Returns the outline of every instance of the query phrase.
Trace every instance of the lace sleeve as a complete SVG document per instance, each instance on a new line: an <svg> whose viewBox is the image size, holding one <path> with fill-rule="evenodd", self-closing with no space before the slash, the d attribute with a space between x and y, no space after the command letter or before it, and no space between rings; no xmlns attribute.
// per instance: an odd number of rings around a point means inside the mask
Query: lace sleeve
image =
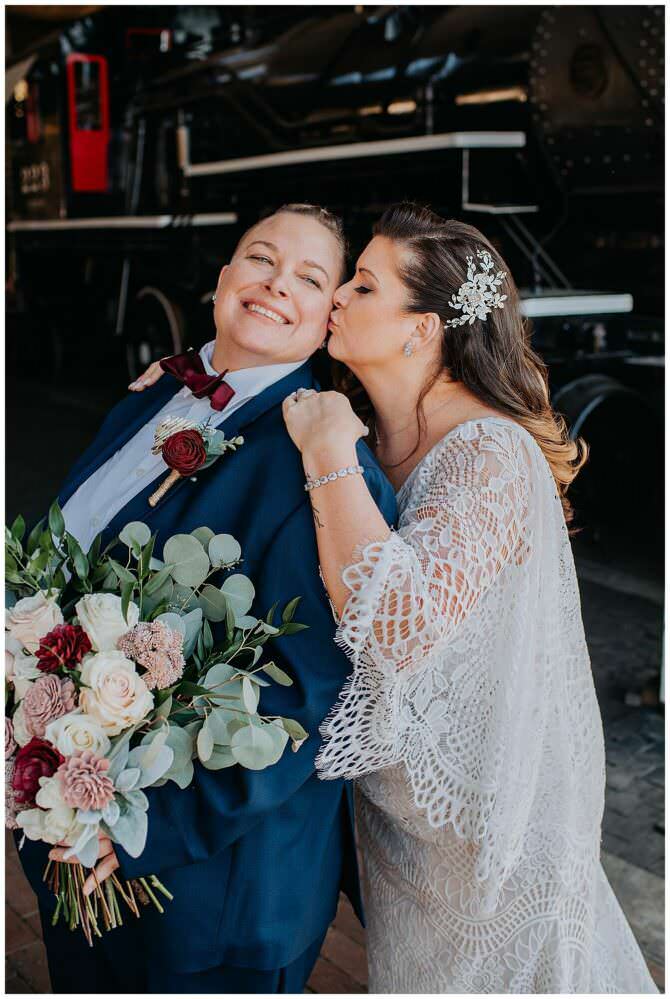
<svg viewBox="0 0 670 999"><path fill-rule="evenodd" d="M417 506L410 510L400 533L394 533L387 541L368 544L342 575L350 593L338 631L338 638L356 665L363 657L385 672L418 668L435 655L441 645L449 641L508 563L521 564L528 556L524 527L527 511L527 470L522 449L507 431L507 441L487 436L446 446L433 459L431 484Z"/></svg>
<svg viewBox="0 0 670 999"><path fill-rule="evenodd" d="M523 626L528 614L533 615L531 568L534 544L529 515L531 489L527 446L519 431L500 427L501 421L490 430L449 438L425 460L420 488L414 485L398 531L385 542L368 544L343 576L351 592L336 635L355 667L334 710L321 728L324 741L316 765L322 778L357 777L403 761L417 802L434 828L450 821L458 834L480 842L492 831L489 821L499 793L514 722L516 687L525 682Z"/></svg>

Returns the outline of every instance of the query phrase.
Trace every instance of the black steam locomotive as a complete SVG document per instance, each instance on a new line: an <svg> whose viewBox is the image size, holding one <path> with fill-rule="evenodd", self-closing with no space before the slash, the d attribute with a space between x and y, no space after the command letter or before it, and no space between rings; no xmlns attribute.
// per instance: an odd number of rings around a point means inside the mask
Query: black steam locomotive
<svg viewBox="0 0 670 999"><path fill-rule="evenodd" d="M555 404L592 443L592 474L583 478L584 501L595 507L604 490L629 502L620 470L644 449L653 467L659 467L663 376L662 282L663 114L663 7L382 6L322 7L219 6L109 7L74 23L58 38L13 66L8 114L10 306L26 330L25 345L51 332L56 363L94 338L111 359L123 356L131 375L155 358L211 337L209 299L219 269L243 228L261 212L285 201L315 201L343 214L355 246L364 243L374 218L391 202L406 197L429 203L442 214L466 217L499 244L521 287L536 344L549 364Z"/></svg>

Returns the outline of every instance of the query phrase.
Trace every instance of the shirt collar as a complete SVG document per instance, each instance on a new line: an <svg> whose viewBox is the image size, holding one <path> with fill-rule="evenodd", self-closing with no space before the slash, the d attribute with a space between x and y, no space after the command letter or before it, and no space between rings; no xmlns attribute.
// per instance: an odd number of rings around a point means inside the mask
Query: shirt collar
<svg viewBox="0 0 670 999"><path fill-rule="evenodd" d="M306 359L297 362L266 365L242 369L226 374L225 381L233 389L238 397L250 397L258 394L273 384L296 370L304 364ZM199 353L205 370L210 376L219 374L212 365L211 361L216 341L213 340L203 346Z"/></svg>

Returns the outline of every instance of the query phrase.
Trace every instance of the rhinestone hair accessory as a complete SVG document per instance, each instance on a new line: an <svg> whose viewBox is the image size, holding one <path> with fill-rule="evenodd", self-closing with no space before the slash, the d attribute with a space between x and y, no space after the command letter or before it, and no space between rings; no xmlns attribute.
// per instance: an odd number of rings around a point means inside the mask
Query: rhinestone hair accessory
<svg viewBox="0 0 670 999"><path fill-rule="evenodd" d="M481 262L481 270L477 270L477 266L472 256L467 257L468 266L467 279L460 287L457 294L453 295L449 304L453 308L462 311L462 316L444 322L444 328L462 326L466 324L472 325L478 319L485 321L494 308L503 309L508 295L501 295L498 290L507 274L503 270L493 274L494 263L490 254L487 250L477 250L477 256Z"/></svg>

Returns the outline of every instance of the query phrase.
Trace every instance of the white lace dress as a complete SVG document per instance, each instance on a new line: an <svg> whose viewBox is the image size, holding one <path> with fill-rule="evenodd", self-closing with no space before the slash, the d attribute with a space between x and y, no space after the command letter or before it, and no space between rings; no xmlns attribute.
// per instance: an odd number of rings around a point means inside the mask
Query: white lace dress
<svg viewBox="0 0 670 999"><path fill-rule="evenodd" d="M351 592L337 634L355 669L323 729L324 743L316 764L322 778L357 778L357 818L362 856L371 993L657 993L636 942L603 871L599 857L605 774L603 732L585 642L571 548L553 478L539 447L527 432L507 419L487 418L457 426L418 465L399 493L400 526L387 542L368 544L343 576Z"/></svg>

